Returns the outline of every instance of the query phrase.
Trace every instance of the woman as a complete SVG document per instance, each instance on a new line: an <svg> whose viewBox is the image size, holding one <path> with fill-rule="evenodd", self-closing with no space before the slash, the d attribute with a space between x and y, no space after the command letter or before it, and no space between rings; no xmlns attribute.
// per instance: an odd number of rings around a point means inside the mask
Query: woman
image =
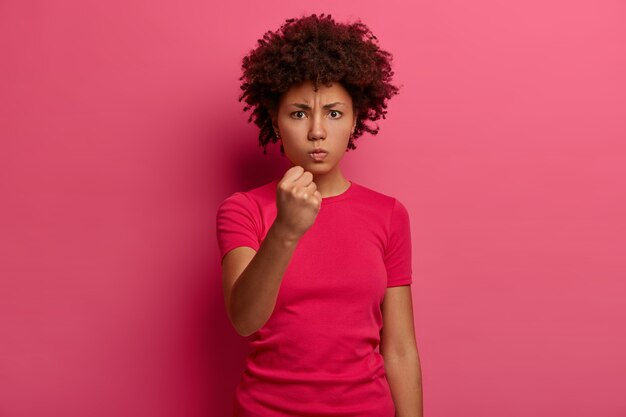
<svg viewBox="0 0 626 417"><path fill-rule="evenodd" d="M423 413L420 363L414 335L410 285L412 281L410 224L407 210L400 201L345 178L339 164L346 150L356 149L354 142L365 131L375 134L379 131L364 124L385 115L386 101L399 91L391 83L391 55L376 46L377 39L363 23L338 24L329 16L315 14L297 19L288 19L277 32L267 32L256 49L243 59L242 97L260 129L259 145L281 142L281 152L292 164L280 179L245 192L235 192L223 201L217 211L217 238L222 258L224 294L228 317L240 336L253 336L244 374L236 390L233 415L238 417L265 416L288 416L421 417Z"/></svg>

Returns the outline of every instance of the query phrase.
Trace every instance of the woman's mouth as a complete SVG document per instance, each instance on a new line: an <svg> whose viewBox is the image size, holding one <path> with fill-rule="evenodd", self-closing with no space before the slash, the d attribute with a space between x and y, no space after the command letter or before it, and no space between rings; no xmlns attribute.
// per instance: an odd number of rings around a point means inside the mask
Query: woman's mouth
<svg viewBox="0 0 626 417"><path fill-rule="evenodd" d="M321 161L327 156L328 152L324 151L312 151L314 152L309 152L310 157L314 160L317 161Z"/></svg>

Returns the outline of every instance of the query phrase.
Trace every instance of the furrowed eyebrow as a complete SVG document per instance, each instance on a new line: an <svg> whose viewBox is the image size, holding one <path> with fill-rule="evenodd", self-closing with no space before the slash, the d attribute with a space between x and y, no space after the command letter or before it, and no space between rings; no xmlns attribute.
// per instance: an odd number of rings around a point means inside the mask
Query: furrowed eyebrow
<svg viewBox="0 0 626 417"><path fill-rule="evenodd" d="M309 110L312 108L306 104L300 103L293 103L291 105L305 110ZM330 103L323 106L324 109L327 109L332 107L336 105L344 105L344 103L338 102L333 102L335 103Z"/></svg>

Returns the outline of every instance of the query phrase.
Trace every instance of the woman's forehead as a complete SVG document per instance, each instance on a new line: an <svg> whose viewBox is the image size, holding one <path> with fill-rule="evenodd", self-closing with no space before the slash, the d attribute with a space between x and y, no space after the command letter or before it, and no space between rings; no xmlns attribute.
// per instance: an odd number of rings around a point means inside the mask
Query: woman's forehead
<svg viewBox="0 0 626 417"><path fill-rule="evenodd" d="M322 85L324 84L319 85L316 92L314 88L314 84L310 81L304 81L306 82L291 86L287 92L283 96L283 102L288 101L287 105L293 102L306 103L321 101L324 105L332 102L347 102L350 100L350 96L346 89L338 82L333 82L330 86Z"/></svg>

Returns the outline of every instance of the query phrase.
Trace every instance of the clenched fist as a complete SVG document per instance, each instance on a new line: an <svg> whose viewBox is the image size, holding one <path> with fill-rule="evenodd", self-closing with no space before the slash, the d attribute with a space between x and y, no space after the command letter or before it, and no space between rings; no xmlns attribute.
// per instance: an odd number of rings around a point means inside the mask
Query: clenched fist
<svg viewBox="0 0 626 417"><path fill-rule="evenodd" d="M292 240L298 240L313 225L321 206L322 196L313 180L313 175L310 171L305 171L302 166L293 166L286 171L282 178L278 183L276 193L277 216L275 221L278 225L285 238Z"/></svg>

